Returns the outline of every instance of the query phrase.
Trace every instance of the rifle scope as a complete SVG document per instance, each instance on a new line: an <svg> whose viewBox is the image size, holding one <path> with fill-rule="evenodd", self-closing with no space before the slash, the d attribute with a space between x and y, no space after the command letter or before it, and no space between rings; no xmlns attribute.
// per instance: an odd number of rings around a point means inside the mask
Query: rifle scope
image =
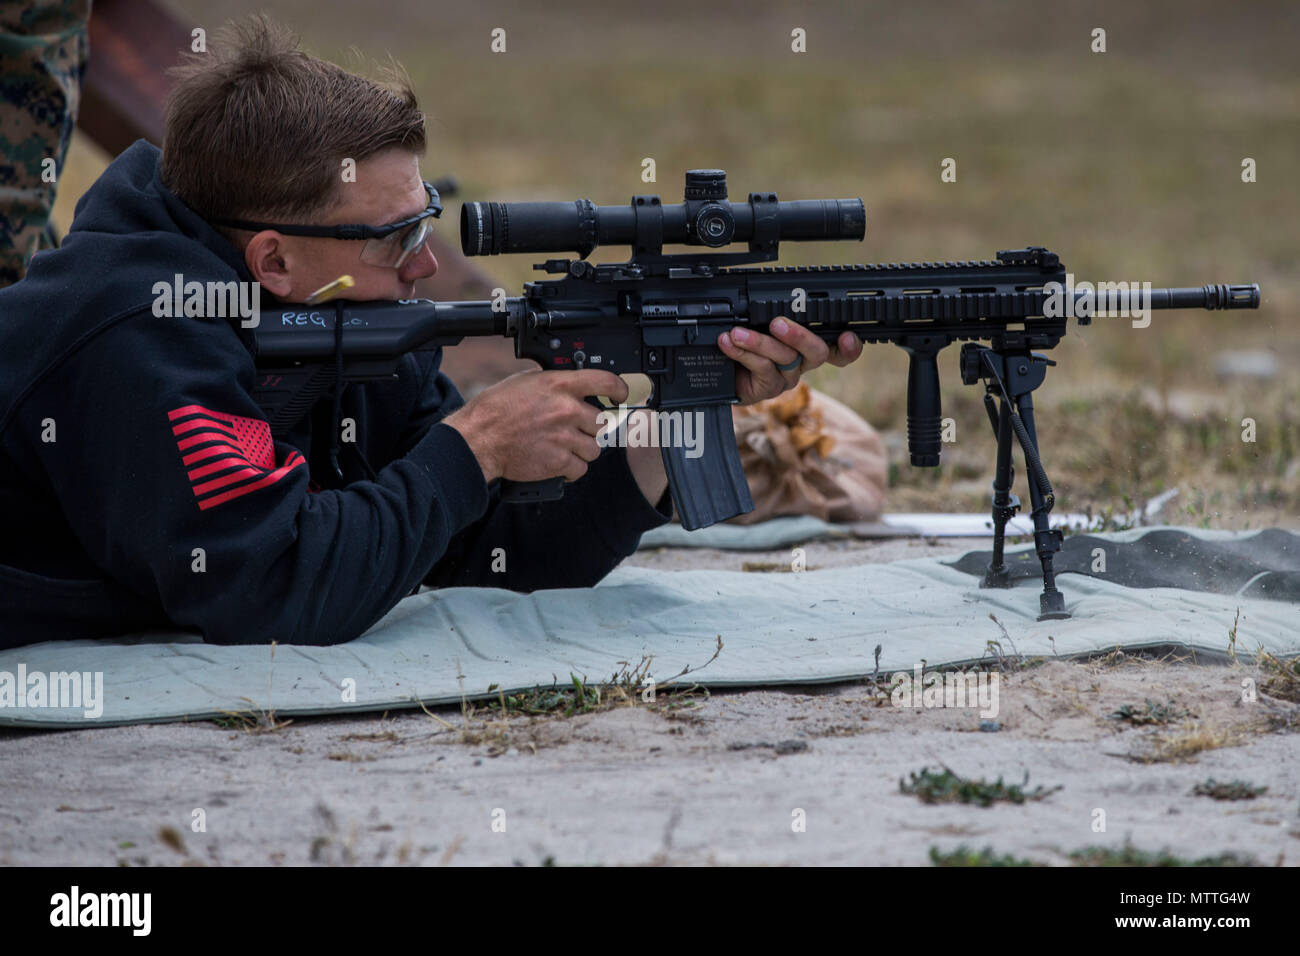
<svg viewBox="0 0 1300 956"><path fill-rule="evenodd" d="M638 195L627 205L601 207L586 199L569 202L466 202L461 209L461 241L465 256L513 253L575 252L584 258L600 245L631 245L637 255L659 255L665 242L716 248L735 242L748 242L754 251L774 251L779 241L860 240L865 236L865 212L862 199L779 201L774 193L751 193L745 203L729 203L724 170L689 170L685 177L685 202L665 205L657 195Z"/></svg>

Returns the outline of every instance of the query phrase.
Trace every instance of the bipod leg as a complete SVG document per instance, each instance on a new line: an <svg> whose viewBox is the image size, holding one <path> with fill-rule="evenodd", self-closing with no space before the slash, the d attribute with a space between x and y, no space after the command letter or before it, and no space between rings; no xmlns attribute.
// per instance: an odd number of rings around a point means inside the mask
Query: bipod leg
<svg viewBox="0 0 1300 956"><path fill-rule="evenodd" d="M1041 463L1038 453L1031 392L1025 392L1015 397L1018 422L1014 419L1011 424L1020 442L1026 461L1034 527L1035 549L1042 568L1044 589L1040 597L1040 613L1038 620L1066 619L1071 616L1065 611L1063 594L1055 587L1054 554L1062 547L1063 535L1061 531L1051 529L1049 516L1054 503L1054 494Z"/></svg>
<svg viewBox="0 0 1300 956"><path fill-rule="evenodd" d="M994 529L993 556L983 582L984 587L1010 587L1004 555L1005 526L1021 505L1011 491L1014 475L1011 450L1012 435L1019 442L1024 456L1030 492L1036 552L1042 567L1044 589L1040 599L1040 620L1068 618L1062 593L1055 586L1054 555L1062 547L1063 533L1050 528L1050 513L1056 499L1039 457L1031 394L1043 382L1047 368L1056 364L1052 360L1019 347L991 348L967 342L962 348L961 361L962 381L969 386L983 379L986 387L985 406L997 436L998 446L992 513ZM1000 404L995 414L995 395Z"/></svg>
<svg viewBox="0 0 1300 956"><path fill-rule="evenodd" d="M991 384L986 390L984 401L997 438L997 456L992 501L992 519L994 534L992 558L981 585L986 588L1011 588L1009 573L1004 561L1005 528L1010 518L1015 516L1021 505L1019 498L1009 492L1014 482L1014 468L1012 462L1013 431L1007 398ZM1001 400L996 410L993 396L996 391Z"/></svg>

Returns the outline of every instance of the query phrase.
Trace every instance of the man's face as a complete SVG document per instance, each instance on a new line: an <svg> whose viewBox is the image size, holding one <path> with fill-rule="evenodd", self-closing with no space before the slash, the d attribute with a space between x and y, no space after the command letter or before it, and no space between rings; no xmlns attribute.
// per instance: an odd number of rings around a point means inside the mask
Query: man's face
<svg viewBox="0 0 1300 956"><path fill-rule="evenodd" d="M398 269L362 263L360 257L365 241L285 235L267 229L254 235L245 248L245 260L254 277L265 289L284 302L302 303L313 292L344 274L352 276L356 284L341 295L350 300L397 299L413 297L415 280L436 274L438 264L427 243ZM415 153L392 147L357 164L355 182L340 182L337 188L341 202L319 222L325 225L363 224L377 227L420 214L428 204L428 195L423 186Z"/></svg>

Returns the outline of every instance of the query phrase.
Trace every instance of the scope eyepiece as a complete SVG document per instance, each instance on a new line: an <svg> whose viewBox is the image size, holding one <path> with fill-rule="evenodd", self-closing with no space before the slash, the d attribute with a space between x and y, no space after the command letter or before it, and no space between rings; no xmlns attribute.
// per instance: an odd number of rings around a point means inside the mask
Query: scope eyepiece
<svg viewBox="0 0 1300 956"><path fill-rule="evenodd" d="M774 193L751 193L746 202L728 202L725 170L691 170L686 173L685 202L665 205L657 196L636 196L629 205L599 206L588 200L569 202L465 202L461 215L461 245L466 256L524 253L573 252L584 258L600 245L631 245L638 254L660 255L663 245L671 243L717 248L733 242L748 242L752 250L760 249L773 255L779 241L860 240L865 236L865 210L861 199L778 201Z"/></svg>

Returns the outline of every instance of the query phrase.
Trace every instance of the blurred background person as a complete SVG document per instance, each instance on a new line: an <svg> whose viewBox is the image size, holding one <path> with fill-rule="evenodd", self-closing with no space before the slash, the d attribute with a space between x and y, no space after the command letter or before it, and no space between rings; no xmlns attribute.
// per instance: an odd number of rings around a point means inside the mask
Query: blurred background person
<svg viewBox="0 0 1300 956"><path fill-rule="evenodd" d="M22 0L0 4L0 287L14 283L24 276L29 258L40 248L43 236L52 245L52 233L48 232L57 186L77 118L81 87L89 55L88 26L91 0Z"/></svg>

